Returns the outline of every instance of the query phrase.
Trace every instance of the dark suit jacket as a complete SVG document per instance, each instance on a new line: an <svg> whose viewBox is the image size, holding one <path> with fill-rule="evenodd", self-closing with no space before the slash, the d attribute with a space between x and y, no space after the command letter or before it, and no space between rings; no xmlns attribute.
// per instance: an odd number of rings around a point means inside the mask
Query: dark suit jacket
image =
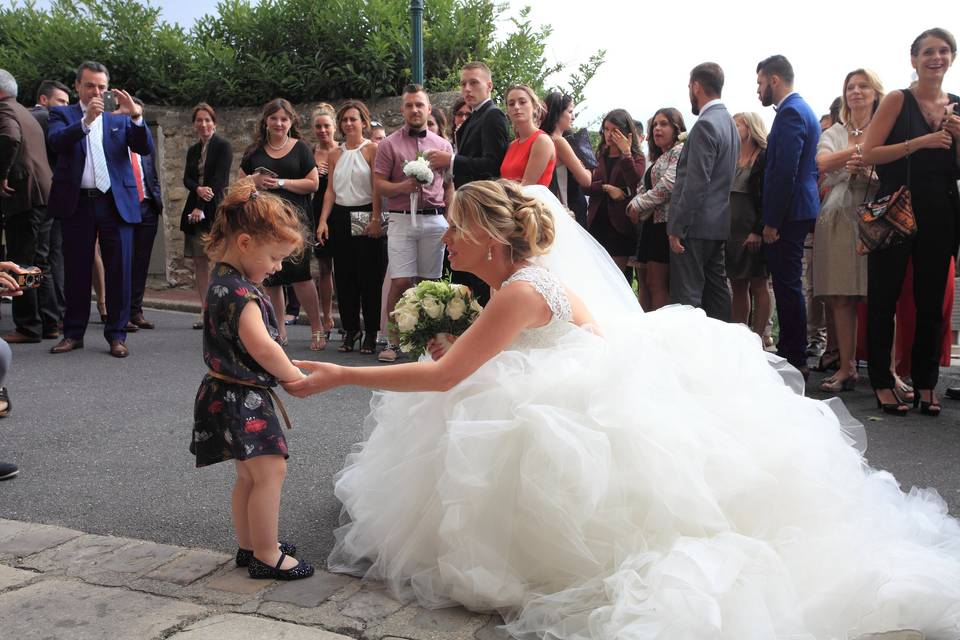
<svg viewBox="0 0 960 640"><path fill-rule="evenodd" d="M158 215L162 214L163 207L161 186L156 168L155 159L153 155L141 156L141 163L143 170L144 191L150 195L150 201L154 209Z"/></svg>
<svg viewBox="0 0 960 640"><path fill-rule="evenodd" d="M820 205L817 181L816 151L820 135L819 119L807 103L796 93L786 98L779 108L767 140L767 157L764 181L763 210L763 223L778 230L784 223L816 219Z"/></svg>
<svg viewBox="0 0 960 640"><path fill-rule="evenodd" d="M6 215L15 215L47 204L51 185L51 173L46 154L46 148L42 128L30 112L12 97L0 99L0 181L7 179L9 187L15 191L0 201L0 205Z"/></svg>
<svg viewBox="0 0 960 640"><path fill-rule="evenodd" d="M676 182L671 196L667 227L668 234L679 237L706 240L725 240L729 238L731 221L730 202L730 193L739 153L739 135L732 117L722 102L705 108L690 131L678 162Z"/></svg>
<svg viewBox="0 0 960 640"><path fill-rule="evenodd" d="M467 183L478 180L497 179L500 174L500 167L509 144L508 122L505 114L490 100L471 114L457 132L457 154L453 163L453 177L455 186L459 187Z"/></svg>
<svg viewBox="0 0 960 640"><path fill-rule="evenodd" d="M43 132L49 165L52 171L56 163L56 155L47 138L49 125L49 113L47 108L36 104L30 111L33 116L41 126Z"/></svg>
<svg viewBox="0 0 960 640"><path fill-rule="evenodd" d="M590 228L602 203L606 203L607 216L615 230L622 234L630 234L633 223L626 214L626 207L632 196L636 194L638 186L642 180L645 169L645 158L641 153L629 156L620 156L613 165L611 173L607 175L606 157L597 157L597 167L593 169L591 185L585 191L590 197L586 227ZM610 184L623 190L627 194L623 200L616 201L608 197L601 187L605 184Z"/></svg>
<svg viewBox="0 0 960 640"><path fill-rule="evenodd" d="M194 233L203 232L209 229L229 181L233 155L230 142L215 133L209 141L203 172L204 176L202 185L213 189L214 197L209 201L204 201L197 196L196 190L201 184L199 180L199 162L201 154L201 145L199 141L190 147L187 152L183 183L189 192L181 215L180 230L186 233ZM204 213L204 220L197 224L188 223L187 217L196 208L200 208Z"/></svg>
<svg viewBox="0 0 960 640"><path fill-rule="evenodd" d="M57 154L57 162L54 172L49 207L52 217L66 218L73 215L78 206L81 184L87 153L87 136L82 127L83 112L80 103L68 106L50 108L48 139ZM151 134L144 121L141 126L133 124L129 116L103 113L103 148L111 184L111 193L120 216L128 223L140 223L141 219L138 193L128 150L133 150L143 156L152 155L154 147Z"/></svg>

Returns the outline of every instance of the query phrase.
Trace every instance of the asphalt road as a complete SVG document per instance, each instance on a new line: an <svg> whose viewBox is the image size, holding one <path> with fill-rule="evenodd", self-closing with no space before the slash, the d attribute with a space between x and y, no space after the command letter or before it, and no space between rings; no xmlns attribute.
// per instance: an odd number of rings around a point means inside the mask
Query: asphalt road
<svg viewBox="0 0 960 640"><path fill-rule="evenodd" d="M194 315L150 310L147 315L158 324L158 329L129 335L130 357L121 361L108 356L101 325L90 324L83 351L55 356L47 353L52 341L31 345L13 345L14 363L6 381L14 404L13 414L0 422L0 458L20 465L20 477L0 484L0 517L61 525L90 532L132 537L185 546L234 551L229 514L229 495L234 471L230 463L196 469L188 448L192 424L193 397L205 369L201 356L201 332L190 329ZM281 536L296 543L308 560L321 561L329 551L340 508L332 493L332 479L352 445L361 439L361 426L371 393L351 387L305 400L290 399L285 403L295 427L288 435L291 453L281 515ZM891 470L904 486L934 486L948 502L952 513L960 515L960 402L946 400L944 415L935 420L912 412L909 418L886 417L876 411L867 384L843 396L852 413L866 423L869 442L867 455L872 466ZM308 352L309 328L291 327L290 356L352 364L374 364L374 357L335 352L336 342L319 355ZM8 305L3 306L0 332L12 328ZM960 367L944 371L943 383L960 380Z"/></svg>

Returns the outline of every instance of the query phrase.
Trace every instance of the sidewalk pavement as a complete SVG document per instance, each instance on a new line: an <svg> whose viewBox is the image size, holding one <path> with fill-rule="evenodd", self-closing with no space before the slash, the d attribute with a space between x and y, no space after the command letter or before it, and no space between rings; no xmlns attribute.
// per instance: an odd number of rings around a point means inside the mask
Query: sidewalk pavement
<svg viewBox="0 0 960 640"><path fill-rule="evenodd" d="M312 578L288 582L249 579L246 569L236 569L232 556L208 550L171 546L141 540L89 534L61 527L0 519L0 617L3 637L30 640L344 640L496 640L508 637L496 627L502 623L498 616L475 614L459 607L431 610L393 600L380 584L318 570Z"/></svg>

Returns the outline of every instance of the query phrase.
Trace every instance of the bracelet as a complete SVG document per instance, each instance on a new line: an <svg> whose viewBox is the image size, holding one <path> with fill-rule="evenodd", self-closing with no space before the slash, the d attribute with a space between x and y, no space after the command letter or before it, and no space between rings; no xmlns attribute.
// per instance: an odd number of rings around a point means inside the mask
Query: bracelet
<svg viewBox="0 0 960 640"><path fill-rule="evenodd" d="M911 141L907 138L904 142L905 148L905 155L908 156L910 155L910 147L909 142Z"/></svg>

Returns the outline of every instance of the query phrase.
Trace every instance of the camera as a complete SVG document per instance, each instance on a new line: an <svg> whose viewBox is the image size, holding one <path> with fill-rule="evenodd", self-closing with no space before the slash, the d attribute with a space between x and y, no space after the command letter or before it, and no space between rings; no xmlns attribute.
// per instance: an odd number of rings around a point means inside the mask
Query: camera
<svg viewBox="0 0 960 640"><path fill-rule="evenodd" d="M31 289L40 287L46 276L38 267L24 267L31 272L19 274L11 273L10 274L21 289Z"/></svg>
<svg viewBox="0 0 960 640"><path fill-rule="evenodd" d="M104 106L104 112L112 112L118 110L118 104L116 94L113 90L108 90L103 92L101 96Z"/></svg>

